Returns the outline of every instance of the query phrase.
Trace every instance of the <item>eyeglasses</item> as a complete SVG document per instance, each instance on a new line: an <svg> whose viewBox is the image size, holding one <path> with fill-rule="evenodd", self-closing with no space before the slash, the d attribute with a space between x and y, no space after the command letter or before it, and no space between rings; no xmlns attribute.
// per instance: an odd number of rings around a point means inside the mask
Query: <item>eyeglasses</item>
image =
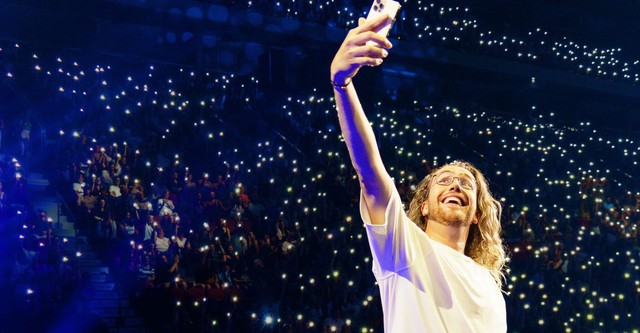
<svg viewBox="0 0 640 333"><path fill-rule="evenodd" d="M476 185L474 181L466 177L457 177L449 175L444 175L441 177L436 179L435 183L442 186L446 186L451 185L454 179L458 182L459 186L463 188L464 189L470 190L474 190Z"/></svg>

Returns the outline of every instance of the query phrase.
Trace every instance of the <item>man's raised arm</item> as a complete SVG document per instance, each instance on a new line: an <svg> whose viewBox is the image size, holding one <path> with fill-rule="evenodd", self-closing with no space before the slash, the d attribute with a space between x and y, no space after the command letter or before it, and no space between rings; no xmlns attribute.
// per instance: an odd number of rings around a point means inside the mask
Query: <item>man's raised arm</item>
<svg viewBox="0 0 640 333"><path fill-rule="evenodd" d="M385 209L391 192L389 176L383 164L373 130L360 103L352 80L362 66L379 66L387 55L386 49L391 48L391 43L383 36L374 32L377 27L391 19L386 16L382 16L370 21L360 18L358 27L350 30L336 54L331 65L331 76L341 130L349 152L352 164L356 171L372 223L377 224L383 224ZM374 42L367 44L368 40Z"/></svg>

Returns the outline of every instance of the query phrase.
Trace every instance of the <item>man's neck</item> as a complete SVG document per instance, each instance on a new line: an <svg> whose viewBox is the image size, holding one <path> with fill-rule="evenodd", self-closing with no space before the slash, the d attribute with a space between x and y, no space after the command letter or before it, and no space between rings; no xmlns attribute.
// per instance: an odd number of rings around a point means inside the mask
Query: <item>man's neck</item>
<svg viewBox="0 0 640 333"><path fill-rule="evenodd" d="M447 246L459 252L464 254L467 239L469 230L469 225L448 226L429 219L425 231L431 239Z"/></svg>

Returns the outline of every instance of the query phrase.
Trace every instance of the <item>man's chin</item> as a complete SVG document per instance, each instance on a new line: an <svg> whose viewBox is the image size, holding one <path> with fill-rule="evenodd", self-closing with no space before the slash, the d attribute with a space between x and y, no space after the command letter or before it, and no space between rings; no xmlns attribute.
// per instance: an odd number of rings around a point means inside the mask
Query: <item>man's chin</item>
<svg viewBox="0 0 640 333"><path fill-rule="evenodd" d="M432 219L437 223L446 226L457 227L471 225L471 219L462 212L445 212L436 218Z"/></svg>

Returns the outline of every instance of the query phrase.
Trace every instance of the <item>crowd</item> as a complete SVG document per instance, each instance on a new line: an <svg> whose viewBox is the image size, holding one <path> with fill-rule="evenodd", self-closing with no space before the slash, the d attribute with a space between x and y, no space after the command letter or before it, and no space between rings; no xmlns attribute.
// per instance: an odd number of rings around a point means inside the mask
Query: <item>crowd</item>
<svg viewBox="0 0 640 333"><path fill-rule="evenodd" d="M20 45L5 45L0 52L8 67L3 79L17 85L29 85L45 105L67 111L53 116L29 114L11 123L13 130L4 136L21 138L1 165L0 207L3 215L3 235L17 235L2 244L10 255L4 258L1 289L9 295L2 303L6 314L41 315L51 320L87 297L89 280L76 269L73 254L65 253L65 240L56 236L47 212L30 209L23 160L28 167L38 154L45 161L52 184L65 198L80 234L88 237L109 265L119 290L127 294L148 328L159 332L228 331L316 331L341 332L382 330L378 290L371 272L371 256L357 208L359 188L340 137L329 88L291 95L270 89L254 78L151 65L142 70L122 64L87 66L72 56L42 56ZM505 288L509 331L638 331L640 284L638 240L640 184L636 178L639 147L637 133L614 132L578 119L573 124L556 120L552 112L533 110L527 118L504 115L475 104L430 104L425 101L398 101L382 96L365 96L367 109L388 168L405 203L410 201L413 188L432 168L458 158L474 163L488 176L493 193L504 204L503 226L510 259ZM321 20L333 20L317 2L299 3L300 7L316 4L314 14ZM20 134L42 128L47 139L38 143ZM454 11L441 10L440 18Z"/></svg>
<svg viewBox="0 0 640 333"><path fill-rule="evenodd" d="M392 33L393 37L403 40L423 42L427 46L454 49L506 59L512 61L567 71L614 81L633 83L640 81L640 60L631 58L619 47L600 47L591 45L585 38L575 39L554 29L537 26L519 30L513 23L490 27L488 22L484 22L467 6L461 1L456 2L435 0L427 2L417 1L400 1L402 8ZM260 2L250 1L214 1L214 3L233 8L253 10L270 15L344 28L354 28L359 17L365 17L370 8L371 1L330 1L329 0Z"/></svg>

